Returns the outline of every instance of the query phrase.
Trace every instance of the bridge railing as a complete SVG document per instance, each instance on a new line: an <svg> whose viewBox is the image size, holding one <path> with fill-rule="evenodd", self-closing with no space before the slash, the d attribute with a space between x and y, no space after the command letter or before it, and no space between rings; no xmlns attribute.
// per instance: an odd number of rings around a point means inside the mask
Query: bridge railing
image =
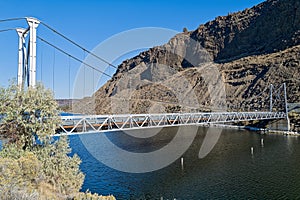
<svg viewBox="0 0 300 200"><path fill-rule="evenodd" d="M155 114L131 114L109 115L88 115L66 116L61 116L62 123L59 130L58 129L58 134L76 134L90 132L102 132L122 130L129 130L147 128L154 128L176 126L196 125L200 125L214 123L221 123L232 122L247 121L286 118L286 113L282 112L213 112L211 113L177 113Z"/></svg>

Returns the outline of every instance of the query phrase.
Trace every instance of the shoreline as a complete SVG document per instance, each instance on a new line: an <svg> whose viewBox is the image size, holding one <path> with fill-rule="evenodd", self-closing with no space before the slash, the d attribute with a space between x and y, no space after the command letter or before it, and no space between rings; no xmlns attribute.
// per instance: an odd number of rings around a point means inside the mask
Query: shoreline
<svg viewBox="0 0 300 200"><path fill-rule="evenodd" d="M273 135L273 134L289 136L300 136L300 133L291 131L281 130L276 130L260 128L248 126L229 125L226 124L211 124L208 126L224 128L229 129L244 130L248 130L252 132L258 132L258 134L264 134Z"/></svg>

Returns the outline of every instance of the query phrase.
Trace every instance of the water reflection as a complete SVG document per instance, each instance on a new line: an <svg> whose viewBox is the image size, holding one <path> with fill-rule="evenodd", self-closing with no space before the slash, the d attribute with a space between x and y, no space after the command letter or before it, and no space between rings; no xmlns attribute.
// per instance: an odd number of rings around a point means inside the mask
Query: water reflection
<svg viewBox="0 0 300 200"><path fill-rule="evenodd" d="M103 194L113 194L119 199L204 199L221 198L252 199L256 198L269 199L285 198L294 199L300 196L300 155L299 138L276 135L260 135L242 130L236 130L224 129L219 140L216 145L208 155L201 160L197 157L205 136L206 128L200 127L191 145L185 153L170 165L157 171L146 173L136 174L121 172L110 168L99 162L86 150L77 136L70 137L71 144L73 151L79 154L83 161L81 168L86 174L83 190L88 189L93 192L97 192ZM172 138L172 129L168 129L168 133L163 136L164 139L153 139L145 143L141 142L134 143L129 140L125 140L117 134L111 136L111 141L115 142L122 147L126 147L132 151L141 152L151 148L160 148ZM253 157L251 155L250 149L252 146L254 150ZM97 141L94 145L101 145L101 141ZM183 166L182 161L181 157L183 157Z"/></svg>

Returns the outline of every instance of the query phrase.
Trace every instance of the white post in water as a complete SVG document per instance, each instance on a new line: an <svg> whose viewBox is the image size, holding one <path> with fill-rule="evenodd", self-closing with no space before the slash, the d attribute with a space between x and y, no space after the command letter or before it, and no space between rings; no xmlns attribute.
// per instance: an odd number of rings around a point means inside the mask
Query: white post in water
<svg viewBox="0 0 300 200"><path fill-rule="evenodd" d="M33 18L26 18L30 29L30 34L29 53L29 63L30 61L29 70L29 86L34 87L36 86L36 34L36 29L38 26L40 22L37 19Z"/></svg>
<svg viewBox="0 0 300 200"><path fill-rule="evenodd" d="M17 28L16 30L19 37L19 41L18 58L18 74L17 81L19 89L21 89L23 86L24 81L23 78L23 73L25 63L24 62L24 51L23 47L25 44L25 38L27 34L25 29L21 28Z"/></svg>
<svg viewBox="0 0 300 200"><path fill-rule="evenodd" d="M182 171L184 168L184 161L182 156L181 158L181 165Z"/></svg>

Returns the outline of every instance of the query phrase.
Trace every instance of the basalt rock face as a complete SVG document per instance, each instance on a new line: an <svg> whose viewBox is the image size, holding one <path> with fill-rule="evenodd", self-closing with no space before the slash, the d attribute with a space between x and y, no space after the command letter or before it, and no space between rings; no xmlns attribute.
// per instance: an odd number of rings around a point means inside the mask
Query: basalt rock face
<svg viewBox="0 0 300 200"><path fill-rule="evenodd" d="M200 42L200 44L212 54L216 62L226 62L247 56L273 53L296 45L300 44L300 0L269 0L259 5L249 9L222 17L218 17L214 20L200 26L198 29L191 33L191 37Z"/></svg>
<svg viewBox="0 0 300 200"><path fill-rule="evenodd" d="M194 31L177 34L166 44L158 47L154 47L136 56L121 63L113 77L90 98L86 98L81 103L74 106L75 112L81 112L97 114L122 113L177 112L229 110L256 110L269 107L269 85L273 84L276 88L280 83L287 82L288 102L300 102L300 17L300 0L269 0L250 9L220 17L203 25Z"/></svg>

